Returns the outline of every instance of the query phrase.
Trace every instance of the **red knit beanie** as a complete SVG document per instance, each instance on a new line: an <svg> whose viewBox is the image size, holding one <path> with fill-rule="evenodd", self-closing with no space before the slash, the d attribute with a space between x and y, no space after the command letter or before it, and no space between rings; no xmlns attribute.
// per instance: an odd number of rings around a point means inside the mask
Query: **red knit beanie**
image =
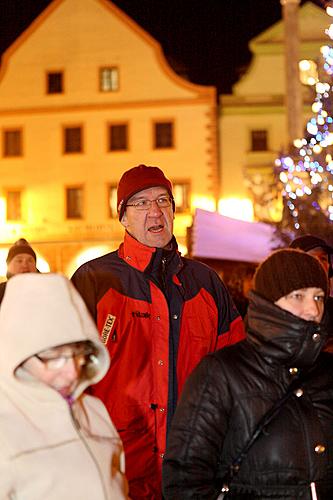
<svg viewBox="0 0 333 500"><path fill-rule="evenodd" d="M122 176L118 184L117 195L117 204L119 216L119 220L121 220L125 212L127 201L135 194L148 188L162 186L166 188L172 200L173 210L175 209L172 192L172 184L165 176L162 170L157 167L152 166L148 166L141 164L125 172Z"/></svg>

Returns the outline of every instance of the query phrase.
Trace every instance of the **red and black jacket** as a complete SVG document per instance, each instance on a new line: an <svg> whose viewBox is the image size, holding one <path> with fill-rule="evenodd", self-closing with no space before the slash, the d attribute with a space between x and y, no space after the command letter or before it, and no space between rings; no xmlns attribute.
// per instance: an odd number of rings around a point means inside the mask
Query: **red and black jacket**
<svg viewBox="0 0 333 500"><path fill-rule="evenodd" d="M176 406L177 400L185 380L204 355L217 349L244 339L243 323L223 283L213 270L200 262L181 257L174 239L171 251L145 246L126 233L124 242L118 250L84 264L75 273L72 279L96 321L99 331L110 352L111 366L105 378L93 388L93 394L101 398L108 410L115 425L123 440L126 456L126 470L130 485L130 498L160 499L161 466L166 444L166 434Z"/></svg>

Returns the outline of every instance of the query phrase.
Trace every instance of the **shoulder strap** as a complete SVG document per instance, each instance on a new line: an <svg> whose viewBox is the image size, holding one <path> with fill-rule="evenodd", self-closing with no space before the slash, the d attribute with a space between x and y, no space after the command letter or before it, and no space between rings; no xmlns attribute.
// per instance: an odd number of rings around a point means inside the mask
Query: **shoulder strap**
<svg viewBox="0 0 333 500"><path fill-rule="evenodd" d="M289 387L286 393L277 401L274 404L270 409L260 420L252 435L237 458L232 463L229 467L227 473L223 479L223 486L222 491L226 492L229 491L229 485L232 479L238 474L241 464L248 453L249 450L254 443L262 433L267 426L275 417L279 412L283 405L288 401L291 396L295 395L298 397L302 394L301 381L298 377Z"/></svg>

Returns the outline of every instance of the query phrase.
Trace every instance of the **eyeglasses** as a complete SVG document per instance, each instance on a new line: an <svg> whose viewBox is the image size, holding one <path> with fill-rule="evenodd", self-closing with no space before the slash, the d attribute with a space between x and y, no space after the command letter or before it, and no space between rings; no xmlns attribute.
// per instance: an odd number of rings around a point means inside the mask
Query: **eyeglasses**
<svg viewBox="0 0 333 500"><path fill-rule="evenodd" d="M162 196L158 198L153 200L144 199L140 199L136 201L135 201L131 204L127 204L126 207L133 207L137 210L149 210L151 207L153 202L155 202L159 208L165 208L170 206L171 204L171 198L168 196Z"/></svg>
<svg viewBox="0 0 333 500"><path fill-rule="evenodd" d="M82 367L86 365L90 362L96 363L97 359L93 352L76 352L78 353L64 354L60 354L53 357L46 357L36 354L35 357L44 364L47 369L54 370L58 370L62 368L66 365L69 360L74 360L74 361L78 367Z"/></svg>

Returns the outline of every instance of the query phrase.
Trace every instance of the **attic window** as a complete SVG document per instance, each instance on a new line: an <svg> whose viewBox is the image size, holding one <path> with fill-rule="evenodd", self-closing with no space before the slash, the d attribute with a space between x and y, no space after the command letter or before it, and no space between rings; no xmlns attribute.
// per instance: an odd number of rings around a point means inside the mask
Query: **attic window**
<svg viewBox="0 0 333 500"><path fill-rule="evenodd" d="M119 71L117 67L104 67L100 69L99 87L101 92L111 92L119 90Z"/></svg>
<svg viewBox="0 0 333 500"><path fill-rule="evenodd" d="M48 72L47 75L47 94L55 94L62 93L63 91L63 73L61 72Z"/></svg>

